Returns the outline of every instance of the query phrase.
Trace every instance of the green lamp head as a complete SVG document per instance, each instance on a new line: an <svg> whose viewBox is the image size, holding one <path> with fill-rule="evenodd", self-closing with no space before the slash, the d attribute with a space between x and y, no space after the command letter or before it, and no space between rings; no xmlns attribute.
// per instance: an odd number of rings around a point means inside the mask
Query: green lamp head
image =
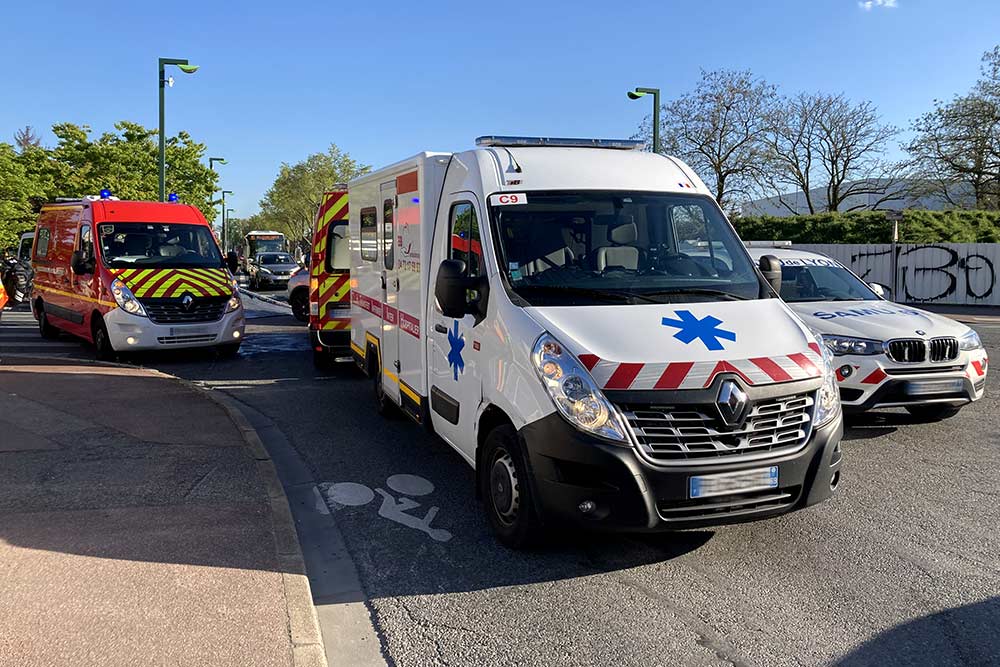
<svg viewBox="0 0 1000 667"><path fill-rule="evenodd" d="M627 94L628 98L634 100L640 99L640 98L645 96L648 93L642 92L632 91L628 91Z"/></svg>
<svg viewBox="0 0 1000 667"><path fill-rule="evenodd" d="M178 64L177 66L183 73L188 74L193 74L199 69L199 65L183 64Z"/></svg>

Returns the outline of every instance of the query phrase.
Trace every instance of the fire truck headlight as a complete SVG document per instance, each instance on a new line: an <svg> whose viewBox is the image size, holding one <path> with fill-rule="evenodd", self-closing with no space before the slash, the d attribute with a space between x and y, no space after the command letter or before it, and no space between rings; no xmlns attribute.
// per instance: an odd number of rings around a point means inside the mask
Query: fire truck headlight
<svg viewBox="0 0 1000 667"><path fill-rule="evenodd" d="M817 336L818 341L823 358L822 376L823 383L817 393L815 415L814 421L816 426L821 426L833 420L840 412L841 408L840 399L835 370L834 355L827 345L823 345L823 337Z"/></svg>
<svg viewBox="0 0 1000 667"><path fill-rule="evenodd" d="M146 313L144 307L135 297L128 287L119 279L114 279L111 284L111 292L118 306L124 311L134 315L145 317Z"/></svg>
<svg viewBox="0 0 1000 667"><path fill-rule="evenodd" d="M549 334L545 333L536 342L531 356L538 375L562 417L579 430L621 443L627 443L625 432L617 412L580 362Z"/></svg>
<svg viewBox="0 0 1000 667"><path fill-rule="evenodd" d="M233 291L232 295L227 304L226 312L229 313L238 310L241 306L241 299L239 293L239 286L235 278L231 282L231 286Z"/></svg>

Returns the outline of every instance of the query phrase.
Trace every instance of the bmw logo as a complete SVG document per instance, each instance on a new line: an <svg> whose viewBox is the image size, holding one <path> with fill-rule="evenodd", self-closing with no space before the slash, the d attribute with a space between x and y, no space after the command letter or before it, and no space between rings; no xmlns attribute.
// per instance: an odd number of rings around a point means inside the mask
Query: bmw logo
<svg viewBox="0 0 1000 667"><path fill-rule="evenodd" d="M926 335L926 332L922 330L917 330L914 332L918 335L922 336Z"/></svg>

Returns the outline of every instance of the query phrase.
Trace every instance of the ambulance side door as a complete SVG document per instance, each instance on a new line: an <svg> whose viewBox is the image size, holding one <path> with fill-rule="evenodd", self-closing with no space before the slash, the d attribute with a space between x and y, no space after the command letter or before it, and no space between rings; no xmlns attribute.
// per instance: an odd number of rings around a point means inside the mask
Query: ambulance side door
<svg viewBox="0 0 1000 667"><path fill-rule="evenodd" d="M380 220L379 229L379 238L383 263L381 277L383 311L382 316L381 345L383 384L384 393L396 403L400 404L399 374L400 370L399 347L398 309L399 281L395 263L396 228L395 224L396 194L395 180L380 184L379 209Z"/></svg>
<svg viewBox="0 0 1000 667"><path fill-rule="evenodd" d="M430 306L429 354L430 414L435 431L470 460L475 458L475 420L482 397L482 376L476 338L478 331L475 315L467 314L461 318L445 317L435 303ZM481 232L483 218L477 197L471 191L451 194L442 205L441 210L448 212L446 229L439 228L435 236L429 297L432 301L439 266L444 259L462 260L466 265L466 275L470 277L484 276L486 269L483 256ZM478 327L486 326L485 322L479 322Z"/></svg>

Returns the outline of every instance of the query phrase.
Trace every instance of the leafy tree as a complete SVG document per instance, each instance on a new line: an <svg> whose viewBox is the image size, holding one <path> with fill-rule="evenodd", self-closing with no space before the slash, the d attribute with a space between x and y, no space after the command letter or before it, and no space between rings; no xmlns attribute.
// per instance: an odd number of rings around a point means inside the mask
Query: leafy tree
<svg viewBox="0 0 1000 667"><path fill-rule="evenodd" d="M360 164L332 143L326 152L309 155L306 159L293 165L282 163L275 181L260 202L261 212L258 221L265 228L285 233L293 247L297 245L308 247L311 241L314 218L321 201L322 193L338 183L345 183L354 178L369 172L370 166Z"/></svg>
<svg viewBox="0 0 1000 667"><path fill-rule="evenodd" d="M0 143L0 249L15 246L20 234L31 229L34 224L37 207L34 200L45 198L43 183L29 172L12 145L7 143Z"/></svg>
<svg viewBox="0 0 1000 667"><path fill-rule="evenodd" d="M756 77L749 71L720 70L704 72L694 90L664 104L661 111L661 151L684 159L706 182L721 206L732 209L737 199L747 197L754 183L754 177L763 163L761 140L766 132L768 114L776 95L775 87ZM648 119L640 131L640 136L650 137L651 129Z"/></svg>

